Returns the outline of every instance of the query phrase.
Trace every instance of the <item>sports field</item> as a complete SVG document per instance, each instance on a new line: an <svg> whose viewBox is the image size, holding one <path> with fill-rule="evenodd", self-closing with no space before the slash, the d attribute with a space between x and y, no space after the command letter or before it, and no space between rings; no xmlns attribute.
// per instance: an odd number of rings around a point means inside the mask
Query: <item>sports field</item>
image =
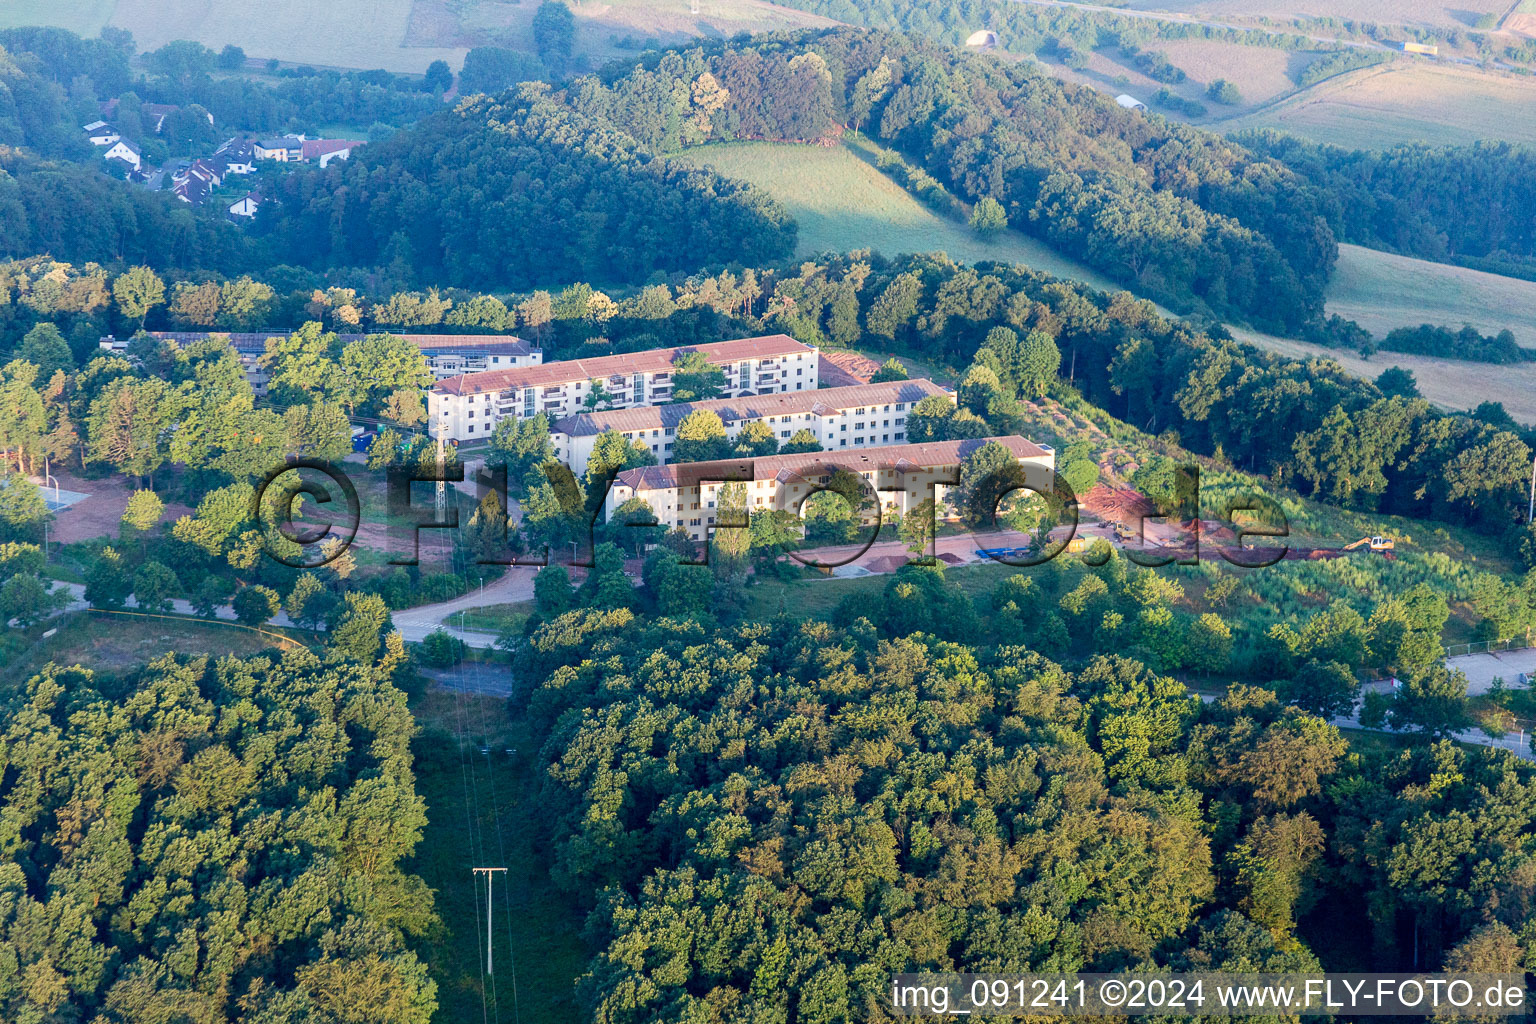
<svg viewBox="0 0 1536 1024"><path fill-rule="evenodd" d="M1231 128L1276 127L1316 141L1354 148L1386 148L1399 143L1454 145L1489 140L1536 143L1536 79L1427 62L1406 60L1342 75L1226 125Z"/></svg>
<svg viewBox="0 0 1536 1024"><path fill-rule="evenodd" d="M1433 262L1389 254L1352 245L1341 245L1339 260L1327 292L1327 311L1355 320L1379 337L1394 327L1431 323L1455 328L1466 322L1488 334L1508 327L1522 346L1536 348L1536 283Z"/></svg>
<svg viewBox="0 0 1536 1024"><path fill-rule="evenodd" d="M678 159L715 168L720 173L757 184L783 203L799 224L799 255L868 248L890 255L941 250L953 258L969 262L984 260L1016 262L1053 275L1081 280L1097 288L1116 291L1122 288L1101 274L1060 255L1038 241L1011 230L991 242L980 240L967 226L934 213L881 172L845 148L766 143L735 143L696 148Z"/></svg>

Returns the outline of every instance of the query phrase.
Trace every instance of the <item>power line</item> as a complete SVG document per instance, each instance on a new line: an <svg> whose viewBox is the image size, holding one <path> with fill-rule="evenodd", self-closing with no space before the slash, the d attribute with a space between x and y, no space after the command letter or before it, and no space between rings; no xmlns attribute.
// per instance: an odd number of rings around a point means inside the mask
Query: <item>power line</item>
<svg viewBox="0 0 1536 1024"><path fill-rule="evenodd" d="M487 906L486 945L485 949L486 957L486 973L489 977L494 975L492 958L493 952L492 925L493 921L493 894L494 874L498 872L506 873L507 867L472 867L471 872L476 875L483 873L487 875ZM476 886L477 898L477 914L478 912L478 882Z"/></svg>

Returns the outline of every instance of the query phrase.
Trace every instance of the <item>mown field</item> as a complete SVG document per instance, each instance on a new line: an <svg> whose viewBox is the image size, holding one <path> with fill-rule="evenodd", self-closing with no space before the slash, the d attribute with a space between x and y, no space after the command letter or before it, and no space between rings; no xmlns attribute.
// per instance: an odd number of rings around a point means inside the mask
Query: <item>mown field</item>
<svg viewBox="0 0 1536 1024"><path fill-rule="evenodd" d="M1341 245L1339 259L1327 293L1327 311L1356 320L1380 337L1393 327L1431 323L1457 327L1467 322L1487 334L1510 328L1522 346L1536 348L1536 283L1349 245Z"/></svg>
<svg viewBox="0 0 1536 1024"><path fill-rule="evenodd" d="M1334 349L1299 341L1233 328L1231 333L1242 339L1290 356L1333 359L1355 374L1372 379L1391 366L1399 366L1413 372L1421 395L1443 408L1457 410L1472 409L1485 400L1502 402L1509 413L1520 422L1536 425L1536 364L1528 363L1512 366L1432 358L1381 351L1366 361L1350 350Z"/></svg>
<svg viewBox="0 0 1536 1024"><path fill-rule="evenodd" d="M1536 143L1536 80L1422 61L1397 61L1385 66L1366 69L1327 80L1299 94L1225 125L1229 128L1276 127L1316 141L1356 148L1386 148L1400 143L1465 144L1485 139Z"/></svg>
<svg viewBox="0 0 1536 1024"><path fill-rule="evenodd" d="M1134 10L1154 10L1225 19L1244 19L1262 15L1277 19L1296 17L1330 17L1368 21L1384 24L1412 24L1443 28L1468 28L1482 14L1502 15L1508 8L1508 0L1457 0L1453 4L1440 0L1288 0L1284 3L1257 2L1253 0L1130 0L1124 7Z"/></svg>
<svg viewBox="0 0 1536 1024"><path fill-rule="evenodd" d="M30 25L52 25L86 36L95 36L112 16L117 0L68 0L62 3L45 0L4 0L0 5L0 29Z"/></svg>
<svg viewBox="0 0 1536 1024"><path fill-rule="evenodd" d="M969 262L987 260L1018 262L1057 276L1082 280L1096 287L1117 291L1120 287L1101 274L1060 255L1043 244L1013 230L990 242L981 240L962 223L942 217L922 204L887 176L845 148L766 143L735 143L698 148L680 158L696 164L711 166L723 174L757 184L785 204L800 226L798 253L803 255L868 248L890 255L941 250L956 259Z"/></svg>
<svg viewBox="0 0 1536 1024"><path fill-rule="evenodd" d="M701 0L699 14L693 15L686 0L611 0L607 2L571 4L577 25L576 52L596 62L637 53L633 46L620 46L624 40L655 45L676 45L697 37L726 38L742 32L755 33L835 24L830 19L759 0ZM459 0L414 0L406 40L409 46L466 47L480 45L496 45L533 52L531 24L538 2L463 2Z"/></svg>

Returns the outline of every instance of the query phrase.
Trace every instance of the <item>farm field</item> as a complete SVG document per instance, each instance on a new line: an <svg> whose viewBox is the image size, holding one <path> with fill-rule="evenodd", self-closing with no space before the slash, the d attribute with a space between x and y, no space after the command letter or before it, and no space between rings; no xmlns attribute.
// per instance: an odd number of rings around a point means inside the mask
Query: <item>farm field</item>
<svg viewBox="0 0 1536 1024"><path fill-rule="evenodd" d="M1536 364L1528 363L1511 366L1443 359L1380 351L1367 361L1351 350L1329 348L1291 339L1286 339L1228 326L1236 338L1292 357L1332 359L1353 373L1373 380L1389 367L1398 366L1414 373L1420 393L1436 405L1453 410L1471 409L1484 401L1499 401L1518 422L1536 425Z"/></svg>
<svg viewBox="0 0 1536 1024"><path fill-rule="evenodd" d="M576 52L595 63L637 53L635 46L616 45L627 39L636 44L676 45L697 37L726 38L742 32L761 32L833 25L833 20L760 0L701 0L699 15L693 15L681 0L610 0L606 3L571 4L577 27ZM531 22L539 4L494 2L464 3L457 0L413 0L405 41L409 47L466 47L494 44L533 53Z"/></svg>
<svg viewBox="0 0 1536 1024"><path fill-rule="evenodd" d="M1118 47L1104 47L1089 53L1087 65L1081 70L1070 69L1049 55L1038 54L1042 65L1057 77L1091 87L1112 96L1126 92L1148 104L1152 110L1180 121L1209 125L1250 112L1297 88L1295 78L1308 65L1319 57L1316 51L1289 51L1210 40L1190 39L1154 42L1145 48L1166 53L1170 61L1190 77L1183 83L1166 87L1181 96L1204 104L1208 110L1207 116L1193 119L1180 112L1161 109L1152 104L1152 97L1165 86L1136 69L1130 59L1123 57ZM1207 86L1216 79L1225 79L1237 85L1243 102L1230 106L1219 105L1206 96Z"/></svg>
<svg viewBox="0 0 1536 1024"><path fill-rule="evenodd" d="M46 0L5 0L0 5L0 29L31 25L48 25L60 27L84 36L94 36L107 24L117 0L70 0L66 3L50 2Z"/></svg>
<svg viewBox="0 0 1536 1024"><path fill-rule="evenodd" d="M1188 39L1167 41L1148 47L1165 53L1172 64L1185 72L1193 82L1175 88L1205 102L1213 115L1217 117L1252 108L1295 89L1297 77L1306 66L1317 59L1318 53L1310 51L1292 51L1211 40ZM1231 107L1223 106L1204 98L1205 88L1216 79L1224 79L1234 83L1242 94L1242 103Z"/></svg>
<svg viewBox="0 0 1536 1024"><path fill-rule="evenodd" d="M1340 245L1340 256L1327 292L1327 311L1355 320L1380 337L1392 328L1429 323L1458 327L1467 322L1485 333L1494 333L1508 327L1522 346L1536 348L1536 283L1349 245Z"/></svg>
<svg viewBox="0 0 1536 1024"><path fill-rule="evenodd" d="M891 255L942 250L953 258L969 262L987 260L1017 262L1056 276L1081 280L1095 287L1112 291L1124 290L1103 275L1061 255L1024 234L1010 230L992 242L982 241L963 224L941 217L923 205L884 174L843 147L820 147L770 143L743 143L703 147L678 158L756 184L781 201L800 224L798 255L869 248Z"/></svg>
<svg viewBox="0 0 1536 1024"><path fill-rule="evenodd" d="M1424 62L1397 61L1382 67L1369 68L1334 78L1250 115L1224 124L1226 128L1275 127L1316 141L1354 148L1386 148L1400 143L1465 144L1487 139L1536 143L1536 119L1529 115L1536 102L1536 82L1524 78Z"/></svg>
<svg viewBox="0 0 1536 1024"><path fill-rule="evenodd" d="M1469 28L1481 14L1502 15L1509 7L1508 0L1458 0L1454 3L1446 3L1441 0L1287 0L1283 3L1256 3L1252 0L1131 0L1123 6L1129 9L1166 11L1189 15L1228 19L1243 19L1262 15L1278 19L1297 17L1332 17L1376 22L1382 24L1408 24L1445 28Z"/></svg>
<svg viewBox="0 0 1536 1024"><path fill-rule="evenodd" d="M64 3L47 3L42 0L5 0L0 5L0 27L41 24L59 26L84 35L95 35L106 25L130 30L140 50L152 50L176 39L191 39L216 49L235 43L256 59L277 58L283 62L355 68L382 68L399 72L422 72L433 60L444 59L456 67L462 62L464 47L411 46L407 38L414 0L330 0L322 4L296 0L265 0L258 4L229 3L222 0L70 0Z"/></svg>

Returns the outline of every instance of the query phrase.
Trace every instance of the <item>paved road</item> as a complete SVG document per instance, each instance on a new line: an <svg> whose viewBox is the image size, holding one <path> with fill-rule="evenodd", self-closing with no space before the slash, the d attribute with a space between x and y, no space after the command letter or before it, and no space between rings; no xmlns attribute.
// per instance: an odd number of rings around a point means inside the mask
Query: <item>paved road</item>
<svg viewBox="0 0 1536 1024"><path fill-rule="evenodd" d="M534 595L533 581L538 569L530 566L511 566L498 580L448 601L395 611L392 616L394 624L407 642L418 642L440 627L475 648L489 648L494 645L496 634L473 630L461 630L455 625L444 625L444 620L463 612L490 605L531 601Z"/></svg>

